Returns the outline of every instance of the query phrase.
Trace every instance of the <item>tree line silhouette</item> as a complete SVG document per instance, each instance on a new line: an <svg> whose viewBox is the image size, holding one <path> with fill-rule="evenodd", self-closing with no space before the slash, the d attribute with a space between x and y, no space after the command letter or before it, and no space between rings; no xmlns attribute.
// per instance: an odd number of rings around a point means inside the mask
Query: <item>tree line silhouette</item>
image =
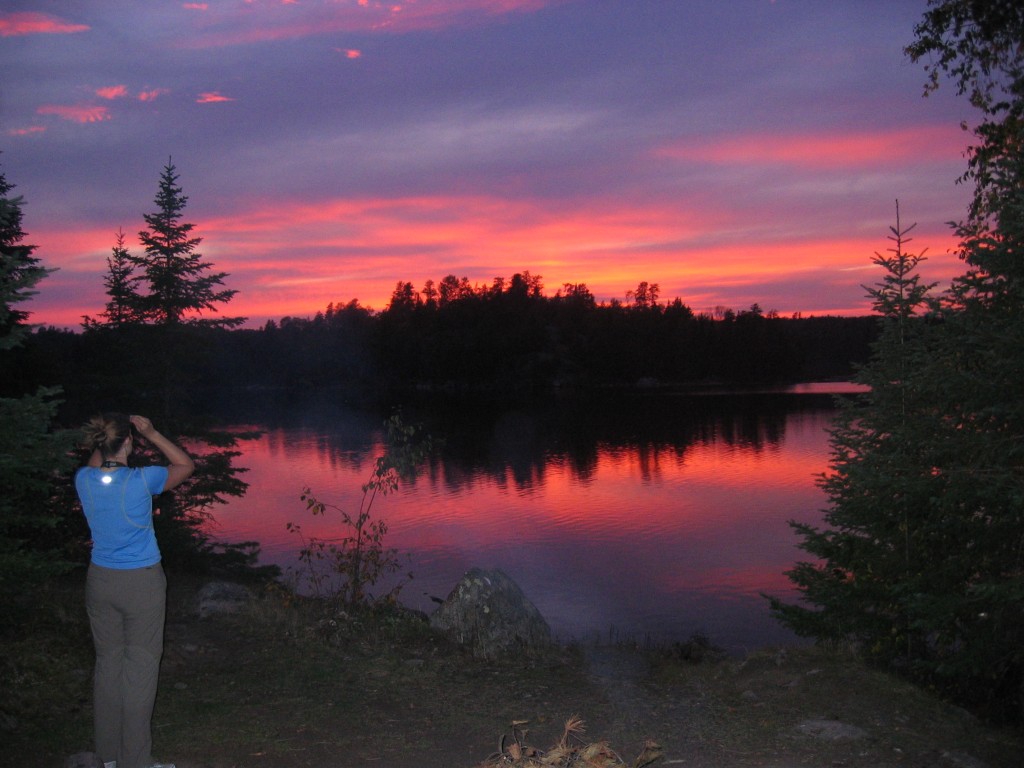
<svg viewBox="0 0 1024 768"><path fill-rule="evenodd" d="M125 355L160 355L166 375L186 392L199 388L262 389L336 389L399 400L415 394L537 395L566 389L709 384L738 385L843 378L867 358L878 327L877 317L782 317L754 306L747 310L697 314L678 299L663 304L650 300L598 303L585 284L568 284L545 297L539 277L523 272L479 288L450 276L417 292L408 282L399 282L386 309L376 312L354 301L329 305L312 317L283 317L258 329L188 326L176 329L176 344L153 346L146 340L158 335L150 324L87 324L83 334L51 328L38 330L17 353L20 383L8 381L21 389L35 382L61 382L72 400L98 385L94 360ZM652 296L657 287L642 282L633 296Z"/></svg>
<svg viewBox="0 0 1024 768"><path fill-rule="evenodd" d="M330 307L310 320L288 318L265 326L257 343L277 367L275 384L286 384L295 371L304 372L314 384L356 377L389 391L410 391L474 393L543 392L566 388L709 383L747 384L849 375L852 361L865 361L878 324L874 318L782 318L754 307L738 313L725 311L719 319L707 314L696 314L678 299L666 304L648 301L598 303L585 284L566 284L550 297L543 294L540 278L525 272L472 289L465 278L444 277L435 294L430 283L419 293L408 283L399 283L386 310L374 314L354 302ZM652 287L641 282L636 295Z"/></svg>
<svg viewBox="0 0 1024 768"><path fill-rule="evenodd" d="M161 174L153 212L144 215L140 254L130 251L123 231L117 231L103 280L107 302L95 316L84 316L81 333L53 328L36 329L12 355L14 374L0 384L0 394L19 395L41 385L59 384L70 402L93 402L99 393L112 403L151 389L161 415L189 407L198 390L224 389L332 389L401 401L415 394L532 395L566 389L701 384L739 385L850 376L854 365L866 361L878 330L874 317L782 317L755 304L739 312L724 307L698 315L678 298L660 303L660 285L643 280L620 301L598 302L585 283L565 283L551 296L545 295L541 276L524 270L479 286L450 274L417 290L411 282L398 281L385 310L375 311L354 300L331 304L311 318L285 317L256 329L243 328L244 318L217 314L238 292L224 287L225 275L197 251L202 239L183 215L187 200L170 159ZM146 369L142 380L129 372Z"/></svg>

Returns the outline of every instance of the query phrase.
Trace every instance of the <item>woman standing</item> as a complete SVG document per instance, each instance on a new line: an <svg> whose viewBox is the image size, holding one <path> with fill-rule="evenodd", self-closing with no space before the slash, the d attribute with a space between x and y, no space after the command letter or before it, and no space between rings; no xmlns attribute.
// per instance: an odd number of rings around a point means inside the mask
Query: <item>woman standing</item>
<svg viewBox="0 0 1024 768"><path fill-rule="evenodd" d="M92 534L92 554L86 582L86 605L97 655L94 679L94 729L97 752L107 768L175 768L170 764L154 763L152 756L151 718L155 700L163 640L166 603L166 582L152 521L152 497L179 485L193 473L194 463L185 452L157 431L149 419L138 415L106 414L92 418L84 427L85 445L92 452L87 464L77 472L74 483ZM169 466L127 467L134 440L132 428L162 453Z"/></svg>

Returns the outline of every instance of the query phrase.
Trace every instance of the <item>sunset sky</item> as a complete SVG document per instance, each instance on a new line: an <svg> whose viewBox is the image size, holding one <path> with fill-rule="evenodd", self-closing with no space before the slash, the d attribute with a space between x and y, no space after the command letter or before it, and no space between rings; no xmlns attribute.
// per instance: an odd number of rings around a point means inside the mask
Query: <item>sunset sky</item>
<svg viewBox="0 0 1024 768"><path fill-rule="evenodd" d="M0 168L25 201L23 225L45 266L58 268L24 306L35 323L72 327L103 309L105 264L120 227L134 252L168 157L177 168L203 254L239 293L224 313L247 316L252 326L285 316L310 316L335 301L384 309L398 280L420 287L451 274L479 285L526 270L541 277L548 296L565 283L586 283L599 300L621 299L642 280L659 284L662 301L678 297L699 313L720 306L818 314L869 313L863 286L879 279L869 259L886 248L898 198L904 224L916 222L911 250L929 249L924 276L944 283L961 270L948 222L963 218L970 189L957 184L970 136L959 127L975 115L951 86L922 99L925 72L903 55L926 0L210 0L206 2L106 0L8 0L0 14Z"/></svg>

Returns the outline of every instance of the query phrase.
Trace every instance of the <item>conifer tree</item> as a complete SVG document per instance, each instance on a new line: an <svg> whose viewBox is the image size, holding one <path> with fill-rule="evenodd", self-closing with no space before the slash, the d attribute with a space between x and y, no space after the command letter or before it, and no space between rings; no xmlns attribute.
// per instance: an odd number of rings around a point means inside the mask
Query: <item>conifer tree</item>
<svg viewBox="0 0 1024 768"><path fill-rule="evenodd" d="M36 246L23 243L26 234L22 229L22 198L10 196L15 186L7 181L5 174L0 171L0 350L17 345L27 331L25 323L30 313L12 306L31 298L36 292L33 287L52 271L42 267L38 258L33 255Z"/></svg>
<svg viewBox="0 0 1024 768"><path fill-rule="evenodd" d="M59 391L55 388L42 388L18 398L0 398L0 602L5 612L12 602L49 576L70 566L63 552L63 538L56 535L66 516L57 499L56 482L61 472L69 467L70 434L54 427ZM22 229L22 198L11 196L12 186L0 172L0 362L0 370L8 364L3 355L22 342L27 330L25 322L30 313L12 306L34 296L36 284L50 272L34 254L35 246L24 244L25 233Z"/></svg>
<svg viewBox="0 0 1024 768"><path fill-rule="evenodd" d="M781 619L800 634L827 640L858 641L871 656L889 662L909 659L915 646L906 596L923 588L916 581L927 578L928 555L915 545L919 529L927 517L930 478L924 457L931 443L925 416L931 408L920 396L915 379L916 367L928 328L920 319L931 305L929 290L935 286L921 284L916 269L925 256L906 252L910 227L902 229L898 214L888 255L876 254L873 262L884 270L882 281L868 290L883 325L870 362L858 374L857 381L871 388L862 398L846 402L831 432L831 471L820 479L829 501L823 530L798 521L791 524L803 538L801 548L818 558L817 562L801 562L788 575L815 609L772 602Z"/></svg>
<svg viewBox="0 0 1024 768"><path fill-rule="evenodd" d="M966 220L955 226L967 270L955 279L926 324L919 320L903 325L913 333L896 335L901 306L913 306L918 286L889 265L890 280L875 294L877 308L887 314L887 330L861 379L873 388L861 405L847 409L833 432L831 472L822 479L830 502L824 530L796 523L804 549L820 558L816 563L800 563L789 575L813 608L772 603L781 618L798 632L824 639L857 640L868 656L884 662L993 715L1024 718L1024 399L1020 394L1024 360L1024 156L1024 6L999 0L932 0L908 53L916 60L927 56L930 90L939 85L939 74L948 74L981 114L964 178L976 185Z"/></svg>
<svg viewBox="0 0 1024 768"><path fill-rule="evenodd" d="M143 316L157 325L172 326L184 323L231 328L242 323L244 318L201 319L202 312L215 312L235 295L237 291L221 288L226 272L211 272L212 265L196 251L203 239L192 235L194 224L181 220L188 200L178 182L178 175L174 164L169 160L161 175L155 202L157 211L143 215L148 228L140 231L139 235L145 254L130 258L142 271L142 277L148 284L148 292L142 295Z"/></svg>
<svg viewBox="0 0 1024 768"><path fill-rule="evenodd" d="M209 364L213 337L218 330L240 325L244 317L213 318L203 317L205 312L215 312L234 297L236 291L223 288L224 272L215 272L196 250L203 239L193 234L195 226L182 218L188 199L179 185L177 171L170 159L162 172L155 201L156 211L143 215L148 228L138 233L145 253L129 258L140 271L138 307L147 327L140 336L143 344L160 349L157 364L161 366L156 389L160 399L153 412L166 426L168 436L204 446L195 453L196 472L172 494L162 495L157 502L160 514L155 524L161 528L161 539L171 562L201 564L211 552L208 524L212 518L212 509L230 496L243 496L248 485L240 477L245 470L232 464L239 454L234 448L240 436L209 428L208 420L195 412L194 372Z"/></svg>
<svg viewBox="0 0 1024 768"><path fill-rule="evenodd" d="M196 472L172 494L163 494L155 501L156 519L165 559L172 565L206 566L215 549L208 532L213 508L231 496L243 496L248 485L240 478L245 469L234 466L237 441L248 435L231 434L210 427L210 416L196 409L201 397L193 385L211 361L220 332L243 323L244 317L204 317L204 313L216 312L237 293L223 287L225 272L218 272L196 251L203 239L194 235L195 226L182 218L188 199L179 185L176 168L169 159L160 176L154 212L143 215L147 228L139 232L143 253L130 253L119 230L104 281L108 300L99 320L84 318L87 339L104 354L96 356L108 364L105 369L90 373L94 386L114 408L142 412L154 419L172 440L186 442L195 449ZM232 559L253 560L252 545L226 546ZM159 461L159 455L141 458Z"/></svg>
<svg viewBox="0 0 1024 768"><path fill-rule="evenodd" d="M141 298L137 290L137 285L140 279L135 273L135 264L125 243L125 233L119 229L115 236L115 242L111 255L107 257L108 272L104 279L104 283L108 299L99 321L88 316L83 317L83 325L88 329L102 325L115 328L120 328L129 324L142 322Z"/></svg>

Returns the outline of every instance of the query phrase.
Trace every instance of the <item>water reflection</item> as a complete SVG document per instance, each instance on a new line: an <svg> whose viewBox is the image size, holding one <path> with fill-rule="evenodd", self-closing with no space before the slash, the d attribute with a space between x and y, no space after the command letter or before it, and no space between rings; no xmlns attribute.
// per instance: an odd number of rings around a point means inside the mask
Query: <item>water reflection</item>
<svg viewBox="0 0 1024 768"><path fill-rule="evenodd" d="M407 554L414 579L403 592L403 602L426 611L432 609L431 597L443 597L469 567L502 568L523 587L562 638L606 637L609 632L661 641L680 640L701 631L734 651L793 640L768 615L760 592L789 593L783 572L800 556L786 520L818 521L824 498L813 478L827 466L827 427L833 414L830 397L763 393L741 396L669 396L620 398L496 412L484 408L409 411L406 418L423 422L431 434L444 439L444 447L415 480L379 502L374 510L389 523L388 544ZM244 445L240 465L249 467L250 493L218 515L221 536L229 540L256 539L263 543L264 560L287 567L294 564L298 541L284 529L287 522L299 522L310 536L332 536L332 521L308 516L297 496L308 485L321 498L354 510L381 447L381 416L308 403L256 424L267 429L261 439Z"/></svg>

